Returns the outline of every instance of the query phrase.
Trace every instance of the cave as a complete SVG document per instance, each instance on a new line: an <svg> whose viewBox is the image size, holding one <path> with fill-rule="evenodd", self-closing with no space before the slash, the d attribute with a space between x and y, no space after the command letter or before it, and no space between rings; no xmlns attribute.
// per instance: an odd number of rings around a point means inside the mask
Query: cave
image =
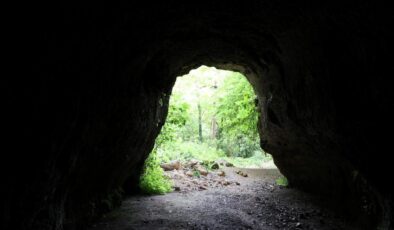
<svg viewBox="0 0 394 230"><path fill-rule="evenodd" d="M201 65L215 66L221 69L236 71L245 74L257 93L261 115L259 119L260 146L273 156L275 163L293 187L331 199L351 218L361 221L368 228L392 229L393 215L392 188L389 177L391 141L393 93L390 82L392 71L392 11L383 4L367 1L299 3L282 0L278 1L254 1L239 3L180 3L176 1L154 3L140 2L121 7L57 8L50 10L37 6L16 12L17 18L12 25L15 44L12 57L16 67L12 71L13 75L3 75L3 91L6 101L3 111L5 115L3 132L7 135L2 156L2 229L84 229L86 224L120 204L122 197L135 191L144 161L153 147L155 139L165 121L171 89L177 76L182 75Z"/></svg>

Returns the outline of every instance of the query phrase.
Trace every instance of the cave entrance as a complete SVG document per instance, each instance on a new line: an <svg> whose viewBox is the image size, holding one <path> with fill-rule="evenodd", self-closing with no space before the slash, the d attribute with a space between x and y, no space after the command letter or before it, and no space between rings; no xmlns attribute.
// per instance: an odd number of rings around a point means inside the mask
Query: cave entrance
<svg viewBox="0 0 394 230"><path fill-rule="evenodd" d="M257 174L263 169L276 169L271 156L261 149L257 127L259 112L257 98L252 87L244 75L238 72L218 69L214 67L202 66L192 70L188 74L178 77L172 91L166 122L156 140L154 149L146 161L143 174L140 181L140 186L143 191L150 194L165 193L173 190L180 191L205 190L210 188L225 187L232 185L240 185L244 179L251 173ZM283 178L279 178L278 183L284 183Z"/></svg>
<svg viewBox="0 0 394 230"><path fill-rule="evenodd" d="M258 119L265 116L257 113L262 109L248 80L239 73L202 66L177 79L170 100L167 119L156 141L155 146L145 162L144 170L140 180L140 186L147 194L136 194L123 202L121 209L104 218L104 224L97 225L91 230L118 229L351 229L334 217L332 213L319 207L317 200L287 185L287 181L274 166L269 155L265 155L259 146ZM158 100L158 107L166 111L166 100ZM248 76L251 83L253 77ZM168 99L168 94L163 97Z"/></svg>

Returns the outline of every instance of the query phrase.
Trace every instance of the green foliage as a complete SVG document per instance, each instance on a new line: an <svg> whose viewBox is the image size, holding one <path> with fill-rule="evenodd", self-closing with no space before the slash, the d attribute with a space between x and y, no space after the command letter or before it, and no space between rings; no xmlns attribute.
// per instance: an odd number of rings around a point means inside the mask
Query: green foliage
<svg viewBox="0 0 394 230"><path fill-rule="evenodd" d="M224 156L249 158L256 154L263 153L259 145L259 137L257 129L258 114L255 103L256 98L253 89L247 80L242 74L235 72L219 70L209 67L203 66L194 70L187 75L178 78L172 93L167 120L159 136L156 141L156 147L159 159L164 162L177 159L186 160L193 158L201 160L209 160L211 161ZM203 139L203 144L199 140L199 127L202 127ZM199 113L198 106L201 110L201 119L199 119ZM241 164L245 164L244 160Z"/></svg>
<svg viewBox="0 0 394 230"><path fill-rule="evenodd" d="M156 154L154 150L147 159L145 163L144 171L140 179L140 187L142 191L148 194L164 194L168 192L172 191L172 184L170 180L164 176L163 171L163 170L160 166L158 159L156 158Z"/></svg>
<svg viewBox="0 0 394 230"><path fill-rule="evenodd" d="M164 126L163 126L159 136L158 137L155 142L155 149L159 148L162 144L173 141L176 137L177 131L179 128L184 126L189 119L188 117L188 113L189 105L181 100L179 95L172 95L169 106L167 118Z"/></svg>
<svg viewBox="0 0 394 230"><path fill-rule="evenodd" d="M276 180L276 184L282 186L288 186L288 181L286 177L283 176L281 177Z"/></svg>
<svg viewBox="0 0 394 230"><path fill-rule="evenodd" d="M167 143L171 143L176 137L176 130L185 125L186 121L188 120L187 113L188 108L188 104L180 101L179 97L176 95L171 98L172 103L170 103L169 110L166 121L165 125L163 126L160 134L156 140L154 149L146 161L144 167L144 171L140 179L140 187L143 192L150 194L163 194L172 191L172 185L170 180L163 175L163 170L160 166L160 161L158 157L157 157L159 149Z"/></svg>
<svg viewBox="0 0 394 230"><path fill-rule="evenodd" d="M260 149L259 145L257 128L258 114L254 102L256 97L252 88L244 76L238 73L234 73L227 78L220 89L220 98L218 102L217 117L219 121L220 131L220 139L219 146L226 151L227 156L238 157L251 157L255 151Z"/></svg>
<svg viewBox="0 0 394 230"><path fill-rule="evenodd" d="M259 145L259 136L257 130L258 113L255 104L256 97L252 87L244 76L240 73L202 66L192 71L187 75L178 78L173 90L169 105L169 109L166 121L155 143L155 147L145 164L144 171L140 181L140 186L146 193L164 193L172 190L169 181L163 176L163 172L158 163L174 160L185 160L196 159L207 163L206 168L210 171L211 162L221 158L226 160L238 167L261 167L261 163L270 159L261 149ZM201 127L201 137L199 132ZM163 101L159 102L163 105Z"/></svg>
<svg viewBox="0 0 394 230"><path fill-rule="evenodd" d="M203 161L213 161L221 157L224 157L225 155L223 151L213 146L211 146L207 143L201 143L189 141L176 140L178 141L171 142L161 146L158 150L158 158L163 162L168 162L174 160L181 160L186 161L192 159L197 159Z"/></svg>

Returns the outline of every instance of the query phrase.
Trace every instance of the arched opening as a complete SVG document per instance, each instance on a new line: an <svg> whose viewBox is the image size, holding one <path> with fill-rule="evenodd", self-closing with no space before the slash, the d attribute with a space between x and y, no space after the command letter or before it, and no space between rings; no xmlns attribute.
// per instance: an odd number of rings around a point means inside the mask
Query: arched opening
<svg viewBox="0 0 394 230"><path fill-rule="evenodd" d="M252 87L244 75L238 72L221 70L214 67L202 66L192 70L188 74L178 77L172 90L166 122L156 140L155 146L145 163L143 174L140 181L140 186L145 193L164 193L172 191L171 187L177 191L204 190L210 188L241 184L240 180L249 175L244 171L248 168L254 169L254 173L264 175L263 170L275 170L276 166L273 162L271 155L261 150L258 128L258 121L260 114L258 99ZM279 178L275 178L285 185L286 179L277 172ZM240 177L230 179L229 174L237 173ZM163 174L163 170L167 172L165 177Z"/></svg>
<svg viewBox="0 0 394 230"><path fill-rule="evenodd" d="M156 144L146 161L140 183L144 190L142 194L127 199L120 211L122 217L112 220L113 213L91 229L99 230L108 225L121 228L130 227L151 229L162 228L182 229L201 228L235 229L240 228L275 229L281 228L298 229L352 228L352 226L339 217L319 198L313 197L295 189L287 187L287 180L273 165L264 165L261 152L252 154L246 149L261 150L261 132L270 124L277 128L283 128L283 122L270 107L274 94L263 93L260 87L258 93L265 96L265 103L261 104L249 82L252 75L247 80L244 75L230 71L222 71L204 66L193 70L176 82L172 89L171 97L167 94L162 96L168 100L168 115L160 133L156 140ZM234 107L239 107L249 111L243 115L253 121L237 120L243 111ZM221 74L230 76L197 76L203 72L209 75L209 69L217 75ZM165 107L165 99L159 98L157 104L161 107ZM243 150L240 145L249 141L253 142ZM218 131L214 127L232 128L234 129ZM229 135L232 137L220 140L220 135ZM220 115L226 116L232 121L224 121ZM193 106L194 110L187 115L186 111ZM227 105L226 112L217 109ZM215 94L219 94L222 98L215 98ZM123 222L125 218L130 218L127 223ZM225 146L221 145L220 141L225 142ZM285 141L279 145L287 145ZM266 120L264 125L260 120ZM242 134L240 138L236 131ZM151 194L166 194L160 196Z"/></svg>

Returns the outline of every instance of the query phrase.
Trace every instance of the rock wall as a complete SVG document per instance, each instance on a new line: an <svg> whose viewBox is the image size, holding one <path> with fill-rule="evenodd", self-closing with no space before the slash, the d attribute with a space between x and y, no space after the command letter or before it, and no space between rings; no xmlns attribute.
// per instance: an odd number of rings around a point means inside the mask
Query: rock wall
<svg viewBox="0 0 394 230"><path fill-rule="evenodd" d="M100 9L57 9L46 11L38 9L18 12L20 21L17 25L15 53L18 68L14 69L15 76L7 78L4 85L7 145L11 151L5 153L2 162L5 186L2 205L2 229L78 229L121 201L121 188L127 192L135 190L144 160L153 147L154 140L165 120L169 96L176 77L202 64L240 71L246 75L257 93L261 112L259 127L262 147L273 155L275 162L292 186L326 196L339 202L338 207L368 229L377 225L388 229L392 218L392 189L389 182L390 152L390 137L386 131L392 131L392 91L390 85L392 42L391 30L392 14L386 6L364 1L337 4L333 1L329 3L305 4L282 0L278 1L253 1L241 4L180 4L176 1L170 2Z"/></svg>

